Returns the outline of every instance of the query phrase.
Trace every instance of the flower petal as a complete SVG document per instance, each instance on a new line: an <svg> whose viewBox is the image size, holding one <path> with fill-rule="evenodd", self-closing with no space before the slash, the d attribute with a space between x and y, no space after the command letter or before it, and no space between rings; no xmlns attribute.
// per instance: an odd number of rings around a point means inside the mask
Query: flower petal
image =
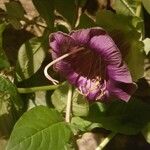
<svg viewBox="0 0 150 150"><path fill-rule="evenodd" d="M81 29L74 31L73 30L70 34L72 38L76 40L79 44L83 45L88 44L88 43L93 36L105 34L106 33L102 28L98 27L93 27L95 28L85 29Z"/></svg>
<svg viewBox="0 0 150 150"><path fill-rule="evenodd" d="M128 70L127 66L123 62L121 54L119 50L111 38L107 35L98 35L100 36L93 37L90 42L90 46L92 50L96 52L96 53L102 57L107 66L107 73L108 77L110 77L115 80L118 81L126 83L132 83L132 79L129 71Z"/></svg>
<svg viewBox="0 0 150 150"><path fill-rule="evenodd" d="M112 79L112 80L109 81L107 85L108 90L110 93L112 95L125 101L128 102L131 96L135 91L137 87L138 86L134 83L127 83L117 82Z"/></svg>
<svg viewBox="0 0 150 150"><path fill-rule="evenodd" d="M49 39L50 46L52 49L52 55L53 59L54 59L61 56L66 53L67 53L72 49L70 48L76 45L75 43L76 43L72 37L67 34L66 34L62 32L58 32L50 34Z"/></svg>

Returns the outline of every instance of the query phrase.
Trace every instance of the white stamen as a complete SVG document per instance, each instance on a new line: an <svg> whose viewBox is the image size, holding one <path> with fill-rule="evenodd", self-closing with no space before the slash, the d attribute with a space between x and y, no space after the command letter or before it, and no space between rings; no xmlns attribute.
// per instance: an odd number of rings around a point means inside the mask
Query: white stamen
<svg viewBox="0 0 150 150"><path fill-rule="evenodd" d="M49 63L44 69L44 73L45 77L49 80L55 85L56 85L60 82L59 81L52 78L48 73L48 69L53 65L63 59L69 56L82 50L85 50L83 49L85 48L81 47L77 49L77 47L74 47L70 53L65 54L58 58Z"/></svg>

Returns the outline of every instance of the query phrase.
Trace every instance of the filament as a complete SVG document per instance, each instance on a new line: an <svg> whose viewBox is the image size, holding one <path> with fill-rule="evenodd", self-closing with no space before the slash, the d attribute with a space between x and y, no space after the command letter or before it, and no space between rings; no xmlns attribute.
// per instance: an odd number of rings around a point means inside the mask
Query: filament
<svg viewBox="0 0 150 150"><path fill-rule="evenodd" d="M79 47L81 48L74 47L71 52L65 54L59 57L48 64L44 69L44 73L45 77L49 80L55 85L56 85L60 82L57 80L56 80L49 75L48 73L48 69L53 65L67 57L73 54L85 49L84 47Z"/></svg>

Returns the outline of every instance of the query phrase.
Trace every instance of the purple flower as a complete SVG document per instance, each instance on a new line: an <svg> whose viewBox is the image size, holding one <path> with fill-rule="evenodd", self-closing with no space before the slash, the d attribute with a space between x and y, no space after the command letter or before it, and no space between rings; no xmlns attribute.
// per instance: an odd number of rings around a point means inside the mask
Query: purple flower
<svg viewBox="0 0 150 150"><path fill-rule="evenodd" d="M57 60L54 65L55 70L63 74L66 79L72 84L78 88L78 90L90 100L104 100L109 98L113 96L121 99L125 101L128 101L136 88L136 84L132 80L131 75L124 61L123 61L121 53L117 46L112 39L107 33L106 31L98 27L94 27L96 28L82 29L72 32L68 34L61 32L57 32L50 35L50 46L53 50L51 51L53 60Z"/></svg>

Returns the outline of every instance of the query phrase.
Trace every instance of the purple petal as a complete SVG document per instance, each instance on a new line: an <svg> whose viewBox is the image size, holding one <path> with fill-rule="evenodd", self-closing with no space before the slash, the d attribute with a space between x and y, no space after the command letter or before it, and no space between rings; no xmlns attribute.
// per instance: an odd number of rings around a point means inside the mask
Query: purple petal
<svg viewBox="0 0 150 150"><path fill-rule="evenodd" d="M96 28L85 29L81 29L74 31L73 30L70 34L72 38L76 40L79 44L84 45L88 44L89 40L90 42L91 37L104 34L106 33L103 29L99 27L94 27Z"/></svg>
<svg viewBox="0 0 150 150"><path fill-rule="evenodd" d="M138 86L134 83L127 83L117 82L113 80L110 80L107 85L108 90L110 93L112 95L125 101L128 102L131 96L135 91L137 87Z"/></svg>
<svg viewBox="0 0 150 150"><path fill-rule="evenodd" d="M87 79L87 77L82 76L73 70L71 66L68 62L62 61L56 64L57 68L59 68L59 72L63 74L69 82L78 88L78 90L90 100L95 100L99 95L100 93L101 95L101 88L97 86L95 86L95 84L91 79Z"/></svg>
<svg viewBox="0 0 150 150"><path fill-rule="evenodd" d="M121 54L119 50L111 38L107 35L100 35L96 37L91 38L90 45L91 49L101 56L104 60L107 66L107 72L108 76L117 81L128 83L132 83L132 79L129 71L127 67L123 62Z"/></svg>
<svg viewBox="0 0 150 150"><path fill-rule="evenodd" d="M72 32L68 35L61 32L54 33L50 35L50 45L52 49L52 54L53 60L69 52L77 50L82 47L83 49L80 51L71 55L68 57L56 63L55 67L60 73L64 75L69 82L77 87L81 93L85 95L88 99L92 100L101 99L103 95L108 98L111 95L115 96L123 100L128 101L135 90L137 86L133 82L129 71L126 65L123 61L120 51L111 38L102 28L96 27L98 28L82 29ZM105 81L107 82L100 82Z"/></svg>
<svg viewBox="0 0 150 150"><path fill-rule="evenodd" d="M72 37L62 32L58 32L50 34L49 40L50 46L52 49L52 55L53 59L54 59L61 56L66 53L68 53L71 49L71 48L77 44L74 43L76 43Z"/></svg>

